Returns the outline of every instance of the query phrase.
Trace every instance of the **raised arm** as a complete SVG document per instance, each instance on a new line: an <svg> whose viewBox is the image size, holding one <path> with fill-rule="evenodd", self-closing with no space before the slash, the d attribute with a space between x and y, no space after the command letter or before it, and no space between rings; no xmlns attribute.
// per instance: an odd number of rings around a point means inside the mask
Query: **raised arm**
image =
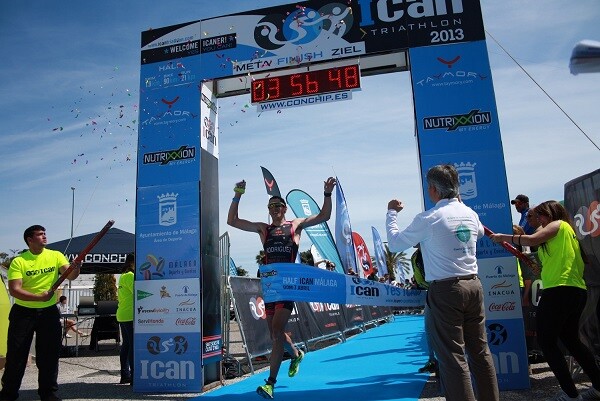
<svg viewBox="0 0 600 401"><path fill-rule="evenodd" d="M238 215L238 208L241 198L245 191L246 183L244 180L235 184L234 191L234 196L231 203L228 213L227 224L233 227L240 229L244 231L255 232L259 233L262 236L265 229L266 225L265 223L256 222L252 222L244 219L240 219Z"/></svg>
<svg viewBox="0 0 600 401"><path fill-rule="evenodd" d="M332 208L332 202L331 197L333 189L336 184L335 178L329 177L324 183L324 197L323 204L320 211L317 215L310 216L304 219L300 219L300 223L298 224L298 228L300 229L316 225L326 221L330 219Z"/></svg>

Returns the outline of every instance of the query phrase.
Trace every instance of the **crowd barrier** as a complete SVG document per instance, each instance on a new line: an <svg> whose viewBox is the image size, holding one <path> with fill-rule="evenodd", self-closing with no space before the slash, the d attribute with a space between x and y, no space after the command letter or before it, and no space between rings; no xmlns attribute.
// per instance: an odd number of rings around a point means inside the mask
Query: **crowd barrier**
<svg viewBox="0 0 600 401"><path fill-rule="evenodd" d="M315 343L329 339L336 339L342 342L346 340L346 333L356 330L360 331L371 325L376 325L380 322L389 319L395 314L391 307L330 304L317 302L296 302L296 306L289 319L286 331L294 343L306 350ZM269 334L263 300L260 279L235 276L229 276L228 285L237 321L239 325L251 372L254 373L252 359L270 353L272 344Z"/></svg>

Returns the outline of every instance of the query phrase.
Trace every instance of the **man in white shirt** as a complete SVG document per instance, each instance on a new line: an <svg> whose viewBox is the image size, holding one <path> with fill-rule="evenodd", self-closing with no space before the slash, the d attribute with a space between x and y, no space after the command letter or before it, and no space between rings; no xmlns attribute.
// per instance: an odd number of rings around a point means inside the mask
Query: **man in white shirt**
<svg viewBox="0 0 600 401"><path fill-rule="evenodd" d="M386 221L388 245L392 252L401 252L420 242L424 263L426 276L430 282L427 299L430 315L428 329L431 333L432 346L438 359L440 375L447 401L499 401L499 391L492 356L487 343L482 286L477 276L476 243L484 234L483 226L475 212L458 200L459 188L458 173L452 165L436 165L427 172L428 195L435 206L417 215L409 226L403 230L398 230L397 215L403 208L402 203L396 199L389 201ZM471 381L473 374L477 395L476 399Z"/></svg>

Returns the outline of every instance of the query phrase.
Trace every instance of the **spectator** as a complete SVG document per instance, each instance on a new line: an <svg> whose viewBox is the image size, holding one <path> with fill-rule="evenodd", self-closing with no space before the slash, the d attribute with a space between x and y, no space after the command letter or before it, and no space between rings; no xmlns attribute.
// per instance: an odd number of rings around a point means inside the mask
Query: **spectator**
<svg viewBox="0 0 600 401"><path fill-rule="evenodd" d="M415 284L415 288L423 290L427 290L430 284L426 281L422 255L419 244L415 246L416 250L411 257L411 262L414 274L413 279L416 279ZM418 370L419 373L427 372L432 373L436 372L438 368L437 360L436 360L432 345L429 324L430 324L429 319L430 319L427 304L425 304L424 312L425 332L424 333L429 353L429 357L425 365Z"/></svg>
<svg viewBox="0 0 600 401"><path fill-rule="evenodd" d="M534 211L542 227L533 234L526 235L492 234L491 239L495 242L511 242L517 245L539 246L538 255L542 263L541 280L544 289L537 310L537 324L538 342L549 366L556 377L564 394L559 395L556 400L600 399L600 369L596 363L594 355L579 339L579 328L580 318L586 303L587 295L586 285L583 278L584 263L583 256L568 213L562 205L555 201L547 201L535 207ZM592 387L579 394L559 344L560 340L591 380Z"/></svg>
<svg viewBox="0 0 600 401"><path fill-rule="evenodd" d="M74 320L62 317L62 315L73 314L68 305L66 296L62 295L59 299L57 306L61 315L62 319L61 320L64 324L64 335L67 339L73 337L67 332L71 330L74 332L83 337L87 337L89 335L77 329L76 324Z"/></svg>
<svg viewBox="0 0 600 401"><path fill-rule="evenodd" d="M521 215L518 226L522 226L526 234L532 234L536 229L530 225L526 218L527 213L530 209L528 196L519 193L515 199L511 200L511 204L515 206L515 208Z"/></svg>
<svg viewBox="0 0 600 401"><path fill-rule="evenodd" d="M372 271L368 276L367 279L374 281L379 281L378 274L377 276L378 270L375 266Z"/></svg>
<svg viewBox="0 0 600 401"><path fill-rule="evenodd" d="M116 316L120 327L123 340L120 351L120 361L121 375L120 384L132 384L133 380L133 342L134 332L133 334L134 300L133 293L134 285L135 259L133 254L128 254L125 261L118 285L118 306Z"/></svg>

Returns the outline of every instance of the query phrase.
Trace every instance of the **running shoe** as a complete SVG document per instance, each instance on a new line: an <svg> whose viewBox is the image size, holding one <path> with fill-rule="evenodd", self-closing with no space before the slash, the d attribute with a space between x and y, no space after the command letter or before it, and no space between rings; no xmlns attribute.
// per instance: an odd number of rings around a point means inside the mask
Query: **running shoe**
<svg viewBox="0 0 600 401"><path fill-rule="evenodd" d="M289 368L288 373L288 377L293 377L298 373L299 369L299 365L301 361L302 361L304 356L304 352L302 350L298 349L298 356L295 358L291 359Z"/></svg>
<svg viewBox="0 0 600 401"><path fill-rule="evenodd" d="M597 390L593 387L591 387L586 390L580 392L580 394L583 400L600 400L600 391Z"/></svg>
<svg viewBox="0 0 600 401"><path fill-rule="evenodd" d="M434 360L429 360L425 365L418 370L419 373L430 372L428 373L433 373L436 371L437 367L437 362Z"/></svg>
<svg viewBox="0 0 600 401"><path fill-rule="evenodd" d="M267 382L263 385L258 387L256 391L258 395L266 399L273 399L274 397L273 392L274 394L274 385L268 382Z"/></svg>
<svg viewBox="0 0 600 401"><path fill-rule="evenodd" d="M574 398L570 397L565 393L561 391L558 395L553 398L552 398L547 401L574 401L583 400L582 396L580 395Z"/></svg>

